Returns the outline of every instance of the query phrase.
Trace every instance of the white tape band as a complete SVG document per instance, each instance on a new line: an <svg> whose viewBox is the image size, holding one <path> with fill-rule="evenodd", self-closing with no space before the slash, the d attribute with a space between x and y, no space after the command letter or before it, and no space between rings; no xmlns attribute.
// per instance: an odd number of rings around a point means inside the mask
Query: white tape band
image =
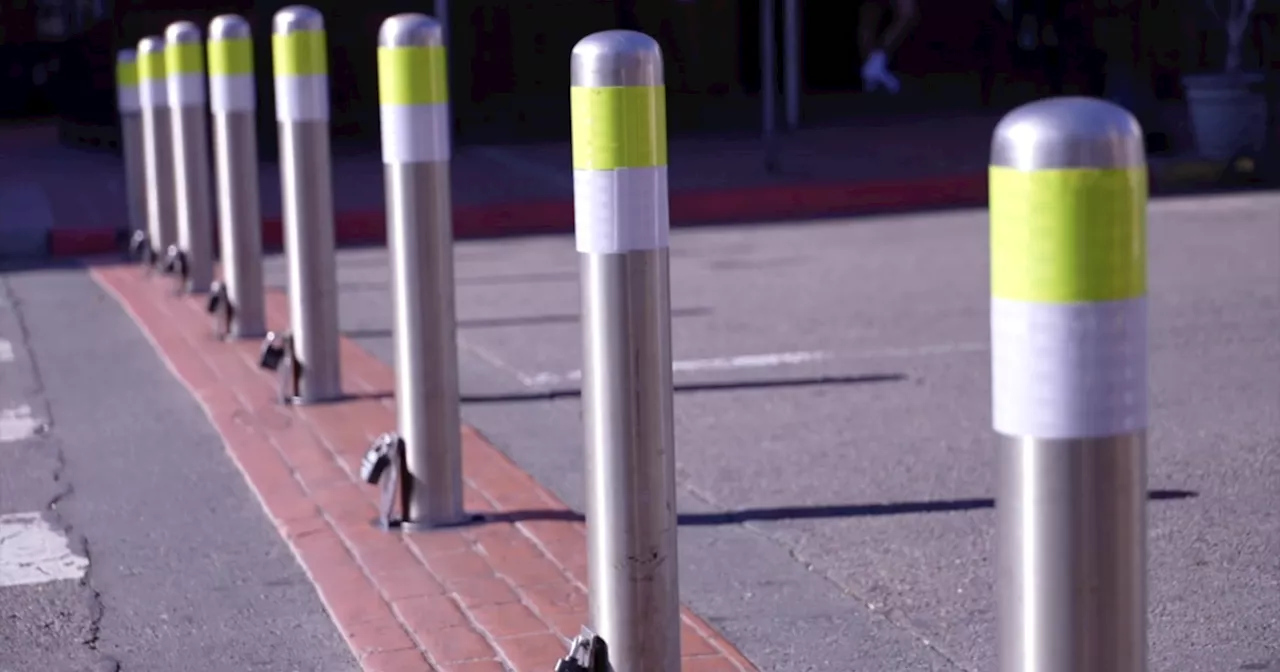
<svg viewBox="0 0 1280 672"><path fill-rule="evenodd" d="M141 107L149 109L167 107L168 102L167 87L166 80L151 79L142 81L138 87Z"/></svg>
<svg viewBox="0 0 1280 672"><path fill-rule="evenodd" d="M172 75L167 78L169 105L174 108L187 107L202 107L207 104L207 96L206 79L203 74L193 73L185 73L177 75Z"/></svg>
<svg viewBox="0 0 1280 672"><path fill-rule="evenodd" d="M330 120L328 75L275 76L275 89L277 120L281 122L326 121Z"/></svg>
<svg viewBox="0 0 1280 672"><path fill-rule="evenodd" d="M1051 304L992 299L991 310L994 429L1001 434L1050 439L1094 438L1126 434L1147 429L1147 300L1143 297L1129 300L1097 303Z"/></svg>
<svg viewBox="0 0 1280 672"><path fill-rule="evenodd" d="M250 112L256 110L256 94L255 81L252 74L227 76L211 76L209 80L210 96L210 105L212 113Z"/></svg>
<svg viewBox="0 0 1280 672"><path fill-rule="evenodd" d="M669 214L667 166L610 170L574 170L575 237L577 250L583 253L617 253L668 248Z"/></svg>
<svg viewBox="0 0 1280 672"><path fill-rule="evenodd" d="M117 88L118 111L122 114L131 114L139 112L141 108L141 100L139 90L137 86L122 86Z"/></svg>
<svg viewBox="0 0 1280 672"><path fill-rule="evenodd" d="M448 161L451 157L450 144L450 122L448 104L425 105L381 105L381 139L383 164L420 163Z"/></svg>

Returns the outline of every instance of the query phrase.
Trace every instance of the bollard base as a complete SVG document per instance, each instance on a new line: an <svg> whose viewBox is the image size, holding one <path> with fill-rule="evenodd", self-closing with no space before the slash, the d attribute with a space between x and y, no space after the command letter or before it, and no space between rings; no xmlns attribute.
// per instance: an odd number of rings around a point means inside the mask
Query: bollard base
<svg viewBox="0 0 1280 672"><path fill-rule="evenodd" d="M608 647L604 640L584 625L579 635L571 642L569 655L557 662L553 672L613 672L608 657Z"/></svg>
<svg viewBox="0 0 1280 672"><path fill-rule="evenodd" d="M434 522L415 521L408 519L413 483L409 477L404 440L397 433L387 432L378 437L368 449L361 463L361 479L371 485L379 485L381 489L378 517L371 522L374 526L384 531L400 530L410 532L423 532L467 526L485 519L483 515L462 512L457 520Z"/></svg>
<svg viewBox="0 0 1280 672"><path fill-rule="evenodd" d="M234 316L235 311L227 293L226 285L222 282L213 282L206 307L207 312L215 317L214 332L215 338L222 340L230 340L232 335Z"/></svg>

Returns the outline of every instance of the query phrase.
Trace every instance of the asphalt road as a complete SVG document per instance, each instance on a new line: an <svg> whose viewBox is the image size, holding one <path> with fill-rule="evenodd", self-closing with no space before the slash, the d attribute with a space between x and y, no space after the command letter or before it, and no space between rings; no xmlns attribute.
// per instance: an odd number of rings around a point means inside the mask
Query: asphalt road
<svg viewBox="0 0 1280 672"><path fill-rule="evenodd" d="M79 269L32 269L0 268L0 672L222 672L236 670L340 672L358 669L306 577L234 467L200 407L166 368L132 320Z"/></svg>
<svg viewBox="0 0 1280 672"><path fill-rule="evenodd" d="M767 671L994 670L994 443L990 423L986 213L977 210L831 222L707 228L674 232L672 250L677 432L682 521L680 544L682 598ZM1152 399L1149 487L1184 494L1153 501L1149 509L1151 672L1280 671L1280 363L1280 193L1158 201L1150 208L1150 287ZM580 365L577 260L570 237L461 242L456 249L465 418L575 508L583 504L582 443L575 371ZM343 330L390 363L390 305L385 252L365 249L340 255L341 319ZM283 285L283 263L270 260L268 281Z"/></svg>

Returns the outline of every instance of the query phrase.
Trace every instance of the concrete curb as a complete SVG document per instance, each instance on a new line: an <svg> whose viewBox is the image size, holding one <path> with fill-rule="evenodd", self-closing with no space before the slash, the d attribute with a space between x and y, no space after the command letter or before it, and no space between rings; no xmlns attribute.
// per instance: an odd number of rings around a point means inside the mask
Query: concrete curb
<svg viewBox="0 0 1280 672"><path fill-rule="evenodd" d="M919 209L986 206L987 178L983 173L891 181L784 185L677 193L671 196L671 217L675 226L692 226L732 222L760 222L877 214ZM456 206L454 211L456 239L470 239L573 232L573 205L570 199L482 206ZM1151 187L1155 195L1255 184L1260 181L1255 163L1246 159L1229 164L1210 161L1180 160L1152 160ZM123 250L128 238L124 229L55 229L48 232L47 257L74 257L113 253ZM339 246L381 244L385 242L385 219L382 210L340 212L334 225ZM263 221L263 242L267 250L282 250L282 222L278 216Z"/></svg>

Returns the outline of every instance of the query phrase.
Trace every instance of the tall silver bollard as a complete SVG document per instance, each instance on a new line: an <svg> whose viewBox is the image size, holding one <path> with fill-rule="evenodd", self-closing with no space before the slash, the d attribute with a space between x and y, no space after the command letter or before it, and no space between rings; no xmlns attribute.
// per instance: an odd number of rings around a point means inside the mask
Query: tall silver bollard
<svg viewBox="0 0 1280 672"><path fill-rule="evenodd" d="M208 57L220 241L222 280L215 289L212 310L220 313L220 332L232 338L259 338L265 334L259 177L256 119L256 102L252 36L248 22L238 15L220 15L209 26Z"/></svg>
<svg viewBox="0 0 1280 672"><path fill-rule="evenodd" d="M665 99L661 51L656 41L641 33L621 30L596 33L581 40L571 53L571 96L576 244L581 264L584 362L583 389L587 483L587 518L591 617L595 628L608 645L610 662L617 672L680 669L679 615L668 238L669 223Z"/></svg>
<svg viewBox="0 0 1280 672"><path fill-rule="evenodd" d="M1058 98L1028 104L1009 113L994 131L990 172L991 309L994 427L999 436L998 567L1000 669L1005 672L1141 672L1146 669L1146 490L1147 368L1146 227L1147 174L1142 129L1130 114L1113 104L1089 98Z"/></svg>
<svg viewBox="0 0 1280 672"><path fill-rule="evenodd" d="M170 24L166 31L165 59L173 137L177 215L177 243L165 252L173 272L180 277L186 291L196 293L208 293L212 281L213 209L210 192L207 85L205 71L204 46L199 26L187 20Z"/></svg>
<svg viewBox="0 0 1280 672"><path fill-rule="evenodd" d="M283 214L288 267L291 334L285 335L268 334L269 343L283 341L292 380L287 396L300 403L333 400L341 396L334 220L330 144L330 111L326 37L322 14L309 6L295 5L283 8L274 15L272 45L279 140Z"/></svg>
<svg viewBox="0 0 1280 672"><path fill-rule="evenodd" d="M145 243L147 226L146 209L146 184L137 57L135 49L123 49L117 53L116 72L117 101L121 138L121 145L130 231L132 238L131 246L136 254Z"/></svg>
<svg viewBox="0 0 1280 672"><path fill-rule="evenodd" d="M148 227L147 244L143 252L151 265L162 265L169 246L176 242L176 219L174 185L174 165L171 123L168 101L164 54L165 43L162 37L148 36L139 41L138 47L139 97L142 110L142 119Z"/></svg>
<svg viewBox="0 0 1280 672"><path fill-rule="evenodd" d="M408 473L403 475L407 506L402 524L427 528L466 521L463 503L457 349L456 342L450 186L450 123L445 54L441 25L423 14L401 14L385 20L379 33L377 58L391 275L394 304L397 418Z"/></svg>

